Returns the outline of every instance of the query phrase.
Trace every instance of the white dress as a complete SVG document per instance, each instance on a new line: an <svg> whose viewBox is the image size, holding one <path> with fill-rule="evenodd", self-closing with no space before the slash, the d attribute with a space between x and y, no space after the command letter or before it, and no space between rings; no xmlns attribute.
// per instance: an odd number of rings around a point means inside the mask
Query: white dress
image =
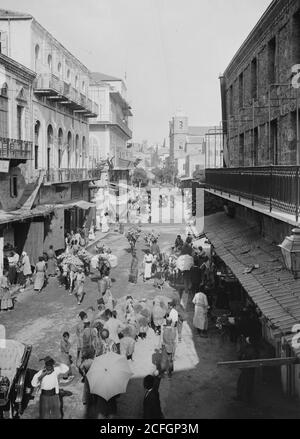
<svg viewBox="0 0 300 439"><path fill-rule="evenodd" d="M102 221L102 233L107 233L109 230L108 220L108 216L103 216Z"/></svg>
<svg viewBox="0 0 300 439"><path fill-rule="evenodd" d="M150 279L151 279L152 275L152 265L154 258L152 254L147 255L147 253L144 257L143 264L144 262L144 276L145 280Z"/></svg>
<svg viewBox="0 0 300 439"><path fill-rule="evenodd" d="M194 297L193 302L195 306L193 322L194 327L200 330L207 330L208 328L208 319L207 317L208 303L206 295L204 293L198 292Z"/></svg>

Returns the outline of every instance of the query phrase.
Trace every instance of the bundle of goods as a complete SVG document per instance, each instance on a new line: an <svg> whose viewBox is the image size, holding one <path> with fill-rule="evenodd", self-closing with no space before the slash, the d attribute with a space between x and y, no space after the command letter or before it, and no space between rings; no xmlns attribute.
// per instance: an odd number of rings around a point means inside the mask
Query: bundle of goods
<svg viewBox="0 0 300 439"><path fill-rule="evenodd" d="M139 238L141 233L141 229L139 228L130 228L127 233L126 236L127 239L132 249L133 248L134 248Z"/></svg>
<svg viewBox="0 0 300 439"><path fill-rule="evenodd" d="M178 258L176 264L177 268L181 271L189 271L193 265L194 263L193 257L189 255L183 255L179 257Z"/></svg>
<svg viewBox="0 0 300 439"><path fill-rule="evenodd" d="M149 246L155 242L158 241L160 234L152 230L152 232L150 232L144 235L144 239L147 245L149 245Z"/></svg>
<svg viewBox="0 0 300 439"><path fill-rule="evenodd" d="M84 249L81 249L77 254L77 255L84 264L89 264L91 261L92 255Z"/></svg>
<svg viewBox="0 0 300 439"><path fill-rule="evenodd" d="M74 266L76 268L83 267L84 263L83 262L79 257L69 253L62 253L58 258L58 259L62 265Z"/></svg>

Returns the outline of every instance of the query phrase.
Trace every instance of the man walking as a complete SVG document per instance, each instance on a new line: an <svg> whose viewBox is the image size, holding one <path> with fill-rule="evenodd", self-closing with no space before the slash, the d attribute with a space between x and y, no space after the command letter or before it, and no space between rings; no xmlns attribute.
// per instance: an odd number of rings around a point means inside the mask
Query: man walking
<svg viewBox="0 0 300 439"><path fill-rule="evenodd" d="M164 417L162 413L160 401L159 392L160 377L156 377L149 375L144 378L144 383L143 381L145 392L143 404L143 419L163 419Z"/></svg>
<svg viewBox="0 0 300 439"><path fill-rule="evenodd" d="M166 364L167 362L167 368L166 372L168 373L168 377L171 378L174 368L174 359L176 347L176 345L177 329L173 326L172 325L172 321L169 317L166 320L166 325L163 327L161 343L162 345L162 352L164 357L164 354L167 358Z"/></svg>

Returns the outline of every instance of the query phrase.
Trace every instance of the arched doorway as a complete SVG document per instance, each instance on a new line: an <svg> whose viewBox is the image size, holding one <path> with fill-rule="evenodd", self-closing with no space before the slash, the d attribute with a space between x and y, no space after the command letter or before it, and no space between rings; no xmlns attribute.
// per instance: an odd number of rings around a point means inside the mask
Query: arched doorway
<svg viewBox="0 0 300 439"><path fill-rule="evenodd" d="M60 128L59 127L58 134L58 168L61 168L62 161L63 147L63 130Z"/></svg>
<svg viewBox="0 0 300 439"><path fill-rule="evenodd" d="M71 159L72 143L72 135L70 131L68 132L67 141L67 166L69 170L71 166Z"/></svg>
<svg viewBox="0 0 300 439"><path fill-rule="evenodd" d="M51 154L53 146L53 130L52 125L49 125L47 131L47 170L50 171L52 163L51 156Z"/></svg>
<svg viewBox="0 0 300 439"><path fill-rule="evenodd" d="M37 120L35 124L34 133L34 168L37 170L39 166L39 141L40 125L40 121Z"/></svg>
<svg viewBox="0 0 300 439"><path fill-rule="evenodd" d="M83 136L82 141L82 168L85 168L86 158L86 141L85 136Z"/></svg>
<svg viewBox="0 0 300 439"><path fill-rule="evenodd" d="M76 135L75 142L75 168L78 168L79 166L79 159L80 153L79 148L80 150L79 143L79 135Z"/></svg>

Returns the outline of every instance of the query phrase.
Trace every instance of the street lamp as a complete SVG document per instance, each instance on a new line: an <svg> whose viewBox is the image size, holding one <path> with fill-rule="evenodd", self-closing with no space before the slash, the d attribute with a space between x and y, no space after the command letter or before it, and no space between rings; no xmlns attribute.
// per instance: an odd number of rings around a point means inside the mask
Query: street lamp
<svg viewBox="0 0 300 439"><path fill-rule="evenodd" d="M300 278L300 228L296 228L292 230L292 235L285 238L282 244L278 246L282 249L281 250L286 268L293 273L295 279Z"/></svg>

